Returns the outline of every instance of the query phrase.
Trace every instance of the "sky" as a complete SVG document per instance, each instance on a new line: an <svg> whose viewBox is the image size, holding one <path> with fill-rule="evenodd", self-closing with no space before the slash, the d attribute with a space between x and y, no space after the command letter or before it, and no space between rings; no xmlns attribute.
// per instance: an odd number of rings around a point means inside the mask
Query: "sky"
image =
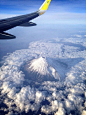
<svg viewBox="0 0 86 115"><path fill-rule="evenodd" d="M0 11L3 13L10 12L8 13L12 12L15 13L16 11L20 12L25 10L38 9L39 7L42 3L43 2L45 1L43 0L0 0ZM84 0L53 0L51 2L51 6L49 7L51 7L50 11L53 10L51 11L58 12L65 12L80 13L86 13L86 1Z"/></svg>
<svg viewBox="0 0 86 115"><path fill-rule="evenodd" d="M51 0L51 3L47 12L44 17L41 18L40 23L42 22L43 23L57 23L64 24L62 23L69 24L86 24L86 1L84 0ZM18 15L31 13L38 10L41 5L44 1L45 0L0 0L0 19L1 19L14 16ZM39 22L38 18L37 21ZM49 19L51 20L48 20Z"/></svg>
<svg viewBox="0 0 86 115"><path fill-rule="evenodd" d="M76 31L83 31L86 27L86 1L84 0L51 0L50 6L49 7L47 11L44 15L40 16L33 20L30 21L33 22L37 24L37 26L28 28L18 27L16 27L7 31L6 32L16 36L16 39L11 41L5 41L1 41L0 40L1 44L5 44L7 45L5 47L1 47L1 52L3 48L3 51L2 55L6 55L6 53L4 54L5 51L4 50L6 50L6 52L11 49L13 52L15 49L19 49L28 47L29 42L35 41L36 40L45 39L56 38L57 36L60 37L66 37L72 33L74 32L76 35ZM0 19L2 19L15 16L20 15L31 13L37 11L40 7L43 4L44 0L0 0ZM9 49L5 48L8 44L8 48ZM26 44L21 45L22 42ZM17 43L19 44L15 46L16 43L17 44ZM22 33L24 34L20 34L20 32ZM14 43L14 47L13 46ZM10 47L12 48L9 48Z"/></svg>

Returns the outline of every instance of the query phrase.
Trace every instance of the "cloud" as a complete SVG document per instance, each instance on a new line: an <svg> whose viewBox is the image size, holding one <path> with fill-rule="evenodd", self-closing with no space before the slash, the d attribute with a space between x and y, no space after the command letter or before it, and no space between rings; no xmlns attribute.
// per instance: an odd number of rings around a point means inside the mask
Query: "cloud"
<svg viewBox="0 0 86 115"><path fill-rule="evenodd" d="M23 112L27 113L31 112L50 114L52 113L56 115L59 114L65 115L65 113L69 114L73 114L71 113L74 112L74 114L84 113L85 105L84 107L85 101L85 91L86 89L84 81L85 81L86 67L86 50L81 49L81 47L86 41L80 38L76 38L76 39L72 37L73 38L67 38L62 39L63 43L60 38L56 40L50 41L41 41L31 42L28 49L17 50L6 57L1 68L0 69L0 82L1 96L2 100L1 98L2 103L6 104L8 114L12 114L12 111L19 114ZM31 70L34 74L34 70L40 74L42 80L43 76L47 73L47 64L50 64L52 72L53 74L54 69L58 72L61 78L61 80L55 80L51 81L47 80L41 82L33 82L35 81L29 79L29 73L27 77L26 74L22 68L29 62L31 62L32 68L31 66L32 70ZM2 107L4 111L5 111L5 107ZM39 76L37 76L37 79L39 79ZM76 45L79 43L79 46ZM42 66L43 72L41 69ZM40 55L41 53L41 57L40 59Z"/></svg>
<svg viewBox="0 0 86 115"><path fill-rule="evenodd" d="M75 35L75 37L81 38L83 36L79 35Z"/></svg>
<svg viewBox="0 0 86 115"><path fill-rule="evenodd" d="M86 22L85 19L86 21L86 14L84 13L80 14L82 13L76 13L62 12L54 12L56 13L52 12L54 13L50 12L52 13L49 12L47 15L47 13L43 14L45 15L39 18L35 19L35 22L39 24L39 23L50 24L54 25L63 24L67 24L65 25L69 24L71 25L80 24L84 24L85 26ZM39 21L40 19L40 23Z"/></svg>

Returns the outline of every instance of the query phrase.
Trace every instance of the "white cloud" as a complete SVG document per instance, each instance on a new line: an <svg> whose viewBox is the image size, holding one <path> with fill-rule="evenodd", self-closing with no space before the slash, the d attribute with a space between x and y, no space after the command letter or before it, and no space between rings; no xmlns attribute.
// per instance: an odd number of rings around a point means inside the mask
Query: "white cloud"
<svg viewBox="0 0 86 115"><path fill-rule="evenodd" d="M56 111L55 115L65 115L66 111L65 112L64 108L59 108L57 112Z"/></svg>
<svg viewBox="0 0 86 115"><path fill-rule="evenodd" d="M63 24L61 25L66 24L71 24L69 25L73 24L72 25L78 24L82 24L86 25L86 20L85 22L86 18L86 13L76 13L62 12L54 12L56 13L52 12L47 12L49 13L45 13L44 16L42 16L38 17L31 21L37 23L38 24L42 24L47 25L45 24L50 24L54 26L58 24ZM12 17L17 16L23 14L21 15L26 14L27 14L32 12L36 10L31 10L33 11L29 10L30 11L26 10L18 13L11 14L13 13L8 14L4 13L3 12L0 16L0 20L1 19Z"/></svg>
<svg viewBox="0 0 86 115"><path fill-rule="evenodd" d="M83 36L79 35L75 35L75 37L81 38Z"/></svg>
<svg viewBox="0 0 86 115"><path fill-rule="evenodd" d="M8 107L8 112L11 107L11 111L13 109L19 113L23 112L28 113L31 109L32 113L34 111L38 112L39 108L41 112L46 114L55 113L55 115L60 114L60 115L71 114L71 110L73 110L77 115L78 111L78 110L82 113L85 107L84 103L85 99L83 95L85 94L86 87L85 86L84 81L86 78L85 73L86 75L86 50L80 50L80 46L84 44L85 40L79 38L75 40L75 38L70 38L68 39L64 38L62 43L58 41L54 40L52 43L52 41L42 42L44 41L39 41L30 43L29 48L27 49L18 50L12 53L6 57L2 66L0 69L0 77L1 83L0 81L1 96L5 95L4 98L4 102ZM49 69L51 70L51 75L55 76L56 71L58 73L61 79L57 81L56 80L52 81L42 81L41 85L40 83L37 84L32 81L26 76L24 72L21 68L26 62L28 65L28 62L31 62L30 68L33 73L35 71L39 73L42 79L43 75L45 75L50 72ZM66 42L68 40L71 45L67 43L66 45ZM77 43L81 44L77 47ZM17 105L15 106L13 108L13 105ZM79 42L79 40L81 41L83 42ZM40 55L41 53L41 57L40 59ZM75 109L76 107L77 111ZM50 68L47 67L49 66ZM39 80L39 75L38 78Z"/></svg>
<svg viewBox="0 0 86 115"><path fill-rule="evenodd" d="M56 13L52 12L54 13L50 12L48 14L46 13L43 15L45 16L39 17L33 21L35 22L39 24L39 23L48 24L52 24L54 26L58 24L71 24L69 25L73 24L71 25L80 24L86 24L86 20L85 22L86 18L86 13L76 13L62 12L54 12Z"/></svg>
<svg viewBox="0 0 86 115"><path fill-rule="evenodd" d="M86 115L86 111L84 110L83 109L82 115Z"/></svg>

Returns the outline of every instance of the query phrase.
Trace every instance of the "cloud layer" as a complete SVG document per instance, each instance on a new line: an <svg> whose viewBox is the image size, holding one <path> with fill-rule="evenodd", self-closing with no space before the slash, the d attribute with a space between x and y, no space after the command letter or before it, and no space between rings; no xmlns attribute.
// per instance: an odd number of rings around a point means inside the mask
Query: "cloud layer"
<svg viewBox="0 0 86 115"><path fill-rule="evenodd" d="M86 44L86 41L82 39L79 37L76 38L74 37L67 39L55 39L51 41L39 41L30 43L29 48L27 49L18 50L14 52L6 57L5 56L4 62L1 68L0 69L0 79L1 99L0 103L4 103L6 107L2 106L1 110L2 110L9 115L14 113L16 114L24 112L27 113L34 112L32 113L39 114L43 113L48 114L53 114L58 115L56 114L62 115L69 114L73 115L78 114L82 115L85 111L86 104L85 100L86 96L85 92L86 88L85 80L86 80L85 76L86 74L86 48L84 44ZM42 76L46 75L49 71L48 64L50 65L51 75L53 75L53 70L54 68L59 75L61 79L57 81L57 80L54 79L53 81L46 80L41 82L41 84L37 82L35 84L37 85L32 85L32 81L27 77L26 76L22 68L26 64L28 64L28 62L31 62L30 69L34 74L35 70L37 72Z"/></svg>

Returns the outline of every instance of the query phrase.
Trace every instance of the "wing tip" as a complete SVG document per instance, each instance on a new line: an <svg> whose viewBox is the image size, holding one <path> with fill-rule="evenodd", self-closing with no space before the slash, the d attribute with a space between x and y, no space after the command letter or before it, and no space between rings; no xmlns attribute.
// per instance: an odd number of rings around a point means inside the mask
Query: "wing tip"
<svg viewBox="0 0 86 115"><path fill-rule="evenodd" d="M0 40L5 40L10 39L14 39L17 38L13 35L9 34L5 32L0 32Z"/></svg>
<svg viewBox="0 0 86 115"><path fill-rule="evenodd" d="M50 4L51 0L45 0L43 4L41 6L38 11L39 15L40 15L44 14L47 10Z"/></svg>

